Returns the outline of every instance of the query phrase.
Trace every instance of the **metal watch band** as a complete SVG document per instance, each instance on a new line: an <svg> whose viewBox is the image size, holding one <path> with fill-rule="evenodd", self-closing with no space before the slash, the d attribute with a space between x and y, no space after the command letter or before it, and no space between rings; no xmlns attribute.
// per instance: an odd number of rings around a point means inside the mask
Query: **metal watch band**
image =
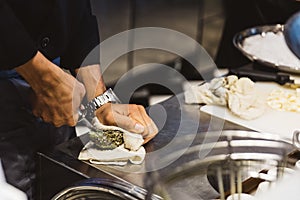
<svg viewBox="0 0 300 200"><path fill-rule="evenodd" d="M93 116L95 111L99 108L105 104L110 102L113 103L120 103L120 101L116 95L110 87L109 89L104 92L103 94L96 97L88 103L86 107L88 112L89 117L90 116Z"/></svg>

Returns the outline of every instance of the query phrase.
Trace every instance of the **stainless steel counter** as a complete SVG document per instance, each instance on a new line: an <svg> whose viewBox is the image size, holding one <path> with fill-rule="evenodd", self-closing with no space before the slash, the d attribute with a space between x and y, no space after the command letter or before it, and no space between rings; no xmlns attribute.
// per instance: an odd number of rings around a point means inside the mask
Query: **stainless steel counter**
<svg viewBox="0 0 300 200"><path fill-rule="evenodd" d="M249 130L238 125L216 118L204 113L200 112L199 105L188 105L184 104L184 98L182 93L169 99L162 103L150 108L149 112L156 124L159 125L160 131L158 135L151 141L145 145L147 155L143 164L138 166L129 164L123 167L117 166L94 165L87 162L79 161L77 157L80 151L89 138L85 135L80 136L58 146L51 151L40 153L40 197L50 196L67 186L81 179L100 177L123 181L146 189L147 178L151 172L159 171L162 167L166 170L169 166L164 167L159 163L161 158L168 155L172 151L169 147L174 138L186 135L206 134L209 131L232 130ZM206 183L206 176L201 180L194 180L202 183L199 192L206 197L210 197L218 195L215 190ZM55 170L48 169L48 164L55 166ZM50 182L56 182L56 186L50 186ZM74 175L73 178L68 178L68 173ZM181 145L189 145L191 141L187 141L187 143Z"/></svg>

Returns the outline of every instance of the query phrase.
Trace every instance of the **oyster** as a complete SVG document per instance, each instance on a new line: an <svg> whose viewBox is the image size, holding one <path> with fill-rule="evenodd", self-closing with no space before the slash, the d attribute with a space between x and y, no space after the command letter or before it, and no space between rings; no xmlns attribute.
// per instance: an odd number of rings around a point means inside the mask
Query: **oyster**
<svg viewBox="0 0 300 200"><path fill-rule="evenodd" d="M90 140L94 142L94 144L98 149L103 150L111 150L116 148L124 143L123 134L123 132L119 130L98 130L96 131L91 131L89 134L89 136Z"/></svg>
<svg viewBox="0 0 300 200"><path fill-rule="evenodd" d="M138 151L141 146L143 145L144 141L143 137L141 134L131 133L119 127L114 126L110 126L104 125L95 117L92 121L93 126L97 129L98 129L95 133L95 131L90 132L90 140L91 140L97 145L95 145L98 149L103 150L110 150L115 148L123 144L125 148L131 151Z"/></svg>

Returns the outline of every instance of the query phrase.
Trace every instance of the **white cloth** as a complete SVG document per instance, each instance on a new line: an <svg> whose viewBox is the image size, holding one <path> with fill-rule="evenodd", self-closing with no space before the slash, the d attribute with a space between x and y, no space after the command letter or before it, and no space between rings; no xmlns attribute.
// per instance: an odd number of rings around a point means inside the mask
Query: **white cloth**
<svg viewBox="0 0 300 200"><path fill-rule="evenodd" d="M78 157L79 160L86 160L94 164L120 165L126 165L129 161L133 164L141 164L144 160L146 153L145 149L142 145L144 141L140 134L131 133L119 127L113 126L107 126L100 123L97 118L93 118L92 124L99 129L104 130L118 130L123 132L124 145L123 144L116 148L111 150L101 150L96 148L92 141L89 141L83 148L80 153Z"/></svg>
<svg viewBox="0 0 300 200"><path fill-rule="evenodd" d="M118 130L124 133L123 136L125 148L131 150L136 151L141 147L144 142L144 140L141 134L131 133L119 127L115 126L111 126L103 125L103 124L99 122L99 120L95 117L92 121L92 125L101 130Z"/></svg>
<svg viewBox="0 0 300 200"><path fill-rule="evenodd" d="M144 160L146 152L144 148L145 147L141 147L136 151L131 151L127 149L122 145L112 150L101 150L91 147L92 145L93 147L93 142L89 141L85 147L87 148L83 148L79 155L78 159L82 160L86 160L92 163L93 164L98 164L119 165L126 165L128 161L128 160L133 164L141 164Z"/></svg>
<svg viewBox="0 0 300 200"><path fill-rule="evenodd" d="M185 102L189 104L194 103L204 104L211 105L209 104L225 106L234 114L241 118L249 120L254 119L262 115L265 111L265 104L260 97L259 91L255 88L255 83L248 78L238 78L237 76L231 75L231 76L216 78L210 81L199 86L193 87L189 90L185 91Z"/></svg>
<svg viewBox="0 0 300 200"><path fill-rule="evenodd" d="M26 194L20 190L11 185L7 183L6 182L4 174L1 163L1 160L0 163L0 199L3 200L26 200L27 198Z"/></svg>

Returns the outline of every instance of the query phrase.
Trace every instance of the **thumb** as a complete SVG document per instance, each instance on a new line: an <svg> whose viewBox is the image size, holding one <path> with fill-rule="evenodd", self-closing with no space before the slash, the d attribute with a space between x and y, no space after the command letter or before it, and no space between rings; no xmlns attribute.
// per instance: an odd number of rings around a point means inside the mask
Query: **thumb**
<svg viewBox="0 0 300 200"><path fill-rule="evenodd" d="M141 124L135 120L127 116L123 115L115 114L117 126L118 126L130 132L137 133L143 133L145 129L145 127Z"/></svg>

